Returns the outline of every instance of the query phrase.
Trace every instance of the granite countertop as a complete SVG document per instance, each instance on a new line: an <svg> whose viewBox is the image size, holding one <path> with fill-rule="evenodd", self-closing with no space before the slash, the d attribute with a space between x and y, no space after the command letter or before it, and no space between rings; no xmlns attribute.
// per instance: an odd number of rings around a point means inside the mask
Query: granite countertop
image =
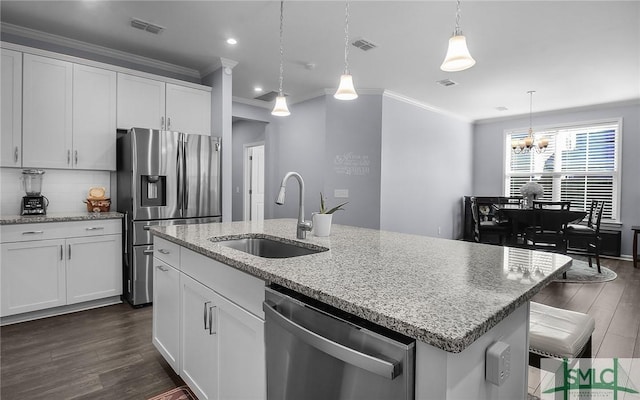
<svg viewBox="0 0 640 400"><path fill-rule="evenodd" d="M0 225L8 225L34 223L59 222L82 221L91 220L114 219L119 219L124 217L124 214L117 212L91 213L87 212L71 212L69 213L48 213L47 215L39 216L4 215L0 216Z"/></svg>
<svg viewBox="0 0 640 400"><path fill-rule="evenodd" d="M260 222L238 222L152 227L151 231L156 235L260 278L278 284L446 351L456 353L463 350L570 267L571 258L564 255L353 227L333 224L330 237L318 237L308 234L305 240L295 239L296 219L279 219ZM226 237L241 237L249 233L261 236L273 236L285 241L303 242L308 246L321 246L331 250L310 255L281 259L262 258L219 245L210 239Z"/></svg>

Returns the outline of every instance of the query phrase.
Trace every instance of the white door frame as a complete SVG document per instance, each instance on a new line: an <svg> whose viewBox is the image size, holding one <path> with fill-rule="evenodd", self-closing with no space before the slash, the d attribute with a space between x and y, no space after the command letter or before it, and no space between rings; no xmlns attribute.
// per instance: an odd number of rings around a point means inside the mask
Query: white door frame
<svg viewBox="0 0 640 400"><path fill-rule="evenodd" d="M251 199L250 193L251 185L251 165L250 154L252 148L261 146L265 146L264 140L259 142L247 143L243 145L243 188L243 221L250 221ZM265 179L264 175L262 179Z"/></svg>

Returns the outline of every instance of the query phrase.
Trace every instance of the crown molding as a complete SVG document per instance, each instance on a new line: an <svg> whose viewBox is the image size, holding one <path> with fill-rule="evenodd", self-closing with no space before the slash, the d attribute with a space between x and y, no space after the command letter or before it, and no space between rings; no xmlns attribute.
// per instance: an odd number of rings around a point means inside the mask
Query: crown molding
<svg viewBox="0 0 640 400"><path fill-rule="evenodd" d="M473 123L473 120L463 116L435 107L417 100L389 90L384 90L383 96L397 100L420 108L433 112L446 116L454 118L469 123Z"/></svg>
<svg viewBox="0 0 640 400"><path fill-rule="evenodd" d="M272 102L267 102L260 100L243 98L241 97L233 96L231 101L238 103L256 107L267 109L271 109L273 105Z"/></svg>
<svg viewBox="0 0 640 400"><path fill-rule="evenodd" d="M0 31L4 33L66 47L120 60L174 73L199 79L202 77L199 71L169 63L125 52L56 35L47 33L40 31L3 22L0 27Z"/></svg>

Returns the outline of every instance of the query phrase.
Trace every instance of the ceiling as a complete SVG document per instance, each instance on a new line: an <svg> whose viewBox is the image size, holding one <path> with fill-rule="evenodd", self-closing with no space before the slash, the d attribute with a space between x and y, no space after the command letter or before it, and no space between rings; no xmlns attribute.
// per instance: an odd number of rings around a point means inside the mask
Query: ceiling
<svg viewBox="0 0 640 400"><path fill-rule="evenodd" d="M379 47L365 52L350 45L349 62L356 88L364 93L369 89L384 89L430 107L473 121L529 113L529 90L536 90L532 106L534 112L640 99L640 1L462 1L460 25L466 37L469 49L477 64L469 70L443 73L440 69L455 22L456 2L450 1L351 1L350 6L350 39L365 38ZM198 79L212 70L223 58L239 62L233 70L233 96L249 99L258 96L253 87L260 86L266 92L278 90L279 56L279 1L17 1L1 0L2 31L22 27L176 65ZM336 88L344 66L344 1L285 1L284 10L284 89L293 103L324 93L325 89ZM137 18L166 28L159 36L130 27L131 18ZM443 87L435 82L448 78L458 85ZM237 38L236 46L226 44L227 37Z"/></svg>

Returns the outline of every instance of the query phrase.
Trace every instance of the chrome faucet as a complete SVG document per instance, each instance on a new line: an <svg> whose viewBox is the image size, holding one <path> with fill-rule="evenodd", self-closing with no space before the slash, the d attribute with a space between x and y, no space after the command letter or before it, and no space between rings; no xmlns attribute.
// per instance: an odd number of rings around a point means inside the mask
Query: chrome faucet
<svg viewBox="0 0 640 400"><path fill-rule="evenodd" d="M312 221L304 221L304 182L300 174L296 172L289 172L282 178L281 186L276 200L276 204L283 205L285 201L285 188L287 180L292 176L296 178L300 186L299 195L299 208L297 225L296 236L299 239L306 239L306 231L311 231L312 227Z"/></svg>

